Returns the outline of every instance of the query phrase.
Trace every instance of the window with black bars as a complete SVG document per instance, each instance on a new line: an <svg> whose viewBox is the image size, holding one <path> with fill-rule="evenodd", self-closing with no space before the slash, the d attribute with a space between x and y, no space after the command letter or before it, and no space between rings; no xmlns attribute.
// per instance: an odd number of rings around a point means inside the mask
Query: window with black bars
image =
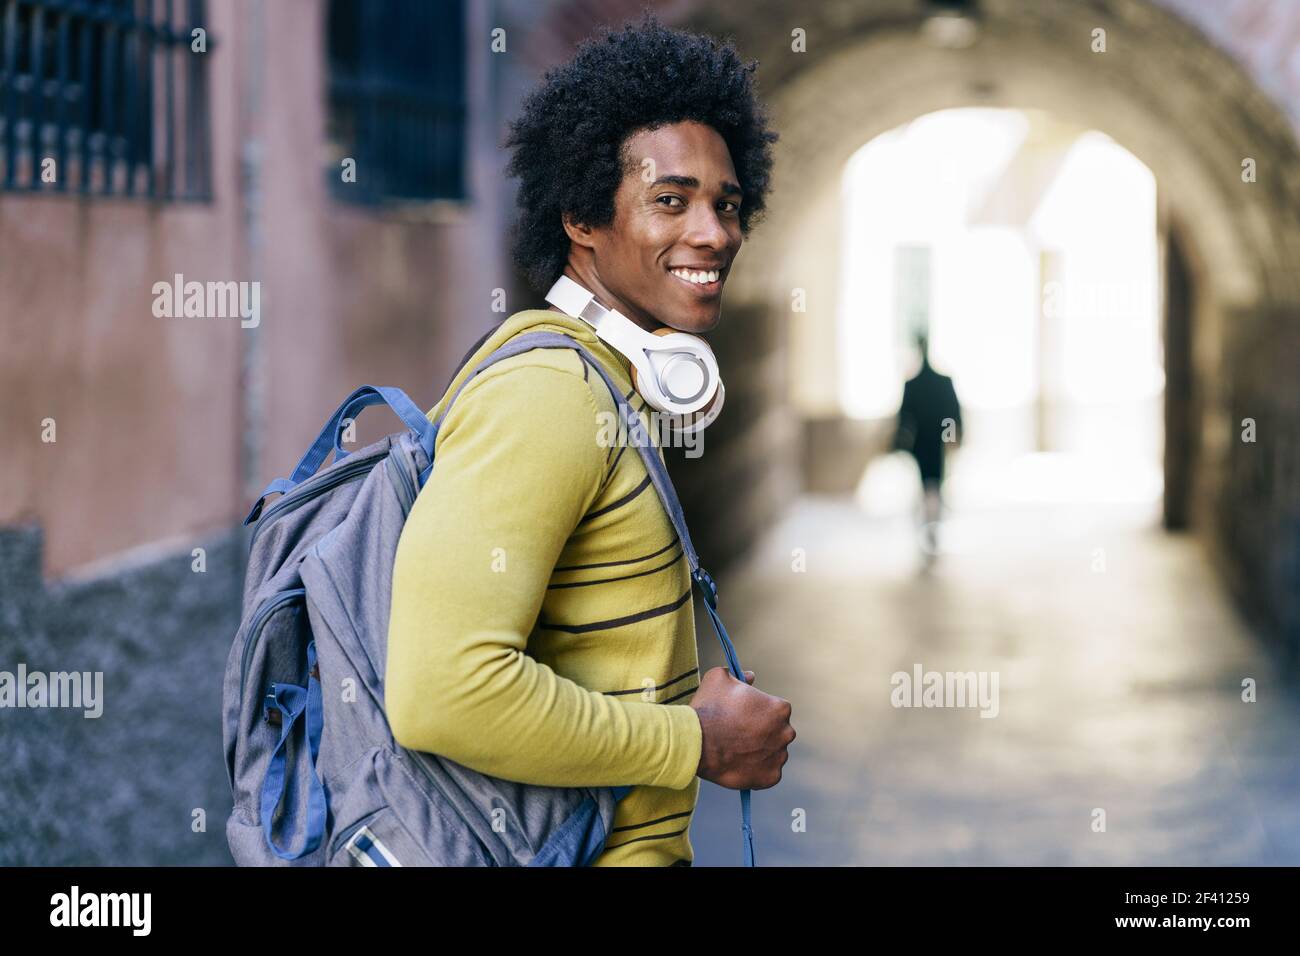
<svg viewBox="0 0 1300 956"><path fill-rule="evenodd" d="M466 73L463 3L458 0L422 0L417 4L396 0L331 0L328 12L328 181L338 197L364 203L465 198ZM344 162L354 160L354 182L345 174Z"/></svg>
<svg viewBox="0 0 1300 956"><path fill-rule="evenodd" d="M204 0L0 0L0 189L38 193L201 200L211 197L211 177L206 63L215 43L206 30ZM203 29L204 53L193 50L195 29Z"/></svg>

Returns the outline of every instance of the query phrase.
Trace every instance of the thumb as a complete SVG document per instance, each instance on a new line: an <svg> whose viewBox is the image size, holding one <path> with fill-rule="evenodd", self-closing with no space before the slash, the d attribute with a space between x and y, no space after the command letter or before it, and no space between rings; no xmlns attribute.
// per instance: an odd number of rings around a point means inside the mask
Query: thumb
<svg viewBox="0 0 1300 956"><path fill-rule="evenodd" d="M743 670L743 674L745 675L745 682L751 685L754 683L755 675L754 671L748 670Z"/></svg>

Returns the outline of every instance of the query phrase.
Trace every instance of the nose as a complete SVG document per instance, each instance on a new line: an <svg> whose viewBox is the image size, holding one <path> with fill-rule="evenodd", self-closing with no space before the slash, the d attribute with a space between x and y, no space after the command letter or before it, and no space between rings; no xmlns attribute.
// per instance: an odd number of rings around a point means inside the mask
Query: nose
<svg viewBox="0 0 1300 956"><path fill-rule="evenodd" d="M711 205L699 204L690 217L683 240L693 246L721 251L729 246L731 239L730 234Z"/></svg>

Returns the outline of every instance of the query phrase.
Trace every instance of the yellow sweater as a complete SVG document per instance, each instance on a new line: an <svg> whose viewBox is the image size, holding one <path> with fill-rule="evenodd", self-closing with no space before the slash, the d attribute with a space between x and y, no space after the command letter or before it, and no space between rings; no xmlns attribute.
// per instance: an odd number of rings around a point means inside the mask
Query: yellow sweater
<svg viewBox="0 0 1300 956"><path fill-rule="evenodd" d="M437 437L434 467L405 524L395 559L386 674L386 711L400 745L439 754L489 775L532 784L568 786L630 785L597 865L667 865L694 859L688 830L697 798L702 729L689 701L699 682L689 564L636 448L608 441L617 406L603 380L571 349L537 349L501 361L476 377L457 398ZM601 342L586 323L551 310L526 310L509 317L475 352L428 415L431 421L475 365L506 340L524 331L559 331L577 339L601 363L650 429L649 409L633 388L628 360Z"/></svg>

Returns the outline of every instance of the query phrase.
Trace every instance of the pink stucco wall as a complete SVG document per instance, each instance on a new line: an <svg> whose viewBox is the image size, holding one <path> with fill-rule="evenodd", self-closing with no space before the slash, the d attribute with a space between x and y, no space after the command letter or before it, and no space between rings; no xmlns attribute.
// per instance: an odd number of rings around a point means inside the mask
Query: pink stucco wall
<svg viewBox="0 0 1300 956"><path fill-rule="evenodd" d="M154 283L182 272L188 281L261 281L261 316L255 353L265 413L252 423L258 449L251 487L287 472L326 416L348 391L362 383L400 385L427 408L464 348L492 321L491 290L510 283L504 261L498 126L482 105L488 93L484 45L470 44L470 202L384 214L343 204L329 195L324 179L324 0L209 3L212 202L196 204L0 194L0 483L0 524L38 521L46 533L45 573L52 576L147 545L178 542L238 522L251 504L241 452L245 402L239 367L254 337L236 318L157 318L152 311ZM394 421L371 409L358 430L363 441L394 429ZM55 418L57 442L41 442L41 421ZM476 11L466 29L487 33Z"/></svg>

